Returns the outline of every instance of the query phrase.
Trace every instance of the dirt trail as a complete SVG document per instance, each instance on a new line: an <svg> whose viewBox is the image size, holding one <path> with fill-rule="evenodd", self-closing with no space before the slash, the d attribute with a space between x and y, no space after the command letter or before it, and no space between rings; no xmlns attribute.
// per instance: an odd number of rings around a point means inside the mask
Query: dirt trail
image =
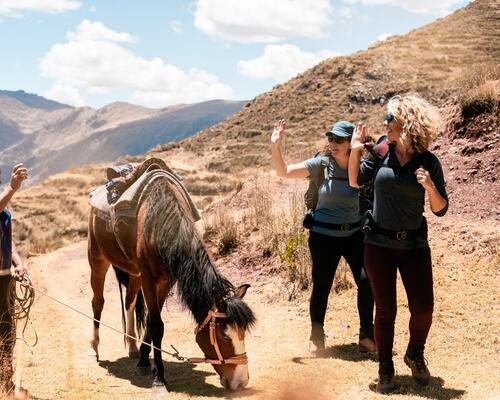
<svg viewBox="0 0 500 400"><path fill-rule="evenodd" d="M249 355L250 384L248 389L238 394L227 393L220 385L213 369L207 365L192 365L178 362L164 354L166 375L171 391L165 398L178 399L238 398L261 399L362 399L380 398L372 391L377 369L375 361L359 354L356 347L357 327L355 291L351 289L339 295L332 294L326 324L329 335L328 341L329 351L327 357L315 359L308 356L307 345L309 324L306 298L300 301L270 300L269 286L278 294L281 289L280 277L270 277L267 283L249 290L246 299L258 317L257 328L247 337L247 351ZM151 399L151 377L140 377L135 374L135 360L129 360L121 336L103 327L101 331L100 360L97 364L86 357L93 322L39 294L31 315L39 337L39 343L31 357L22 345L17 346L23 385L29 389L36 399ZM498 380L490 375L498 364L497 344L480 356L480 365L475 355L458 343L446 339L443 332L466 318L461 314L444 306L437 311L432 334L440 336L442 341L430 346L429 355L431 372L436 376L427 388L416 387L402 361L408 317L405 298L401 298L396 331L395 360L400 390L393 398L470 399L492 399L499 391ZM83 312L91 314L90 300L89 269L86 258L86 242L81 242L29 260L34 285ZM163 347L168 348L171 342L186 356L202 355L193 338L194 323L188 311L182 309L174 298L170 298L164 311L165 331ZM117 328L121 327L120 305L116 281L111 270L106 283L105 294L106 300L102 320ZM464 359L471 373L459 369ZM493 279L486 277L494 290L496 275L493 270ZM460 293L458 286L448 288ZM447 312L449 316L442 321L442 314ZM234 279L235 284L244 283ZM458 265L458 274L463 269Z"/></svg>

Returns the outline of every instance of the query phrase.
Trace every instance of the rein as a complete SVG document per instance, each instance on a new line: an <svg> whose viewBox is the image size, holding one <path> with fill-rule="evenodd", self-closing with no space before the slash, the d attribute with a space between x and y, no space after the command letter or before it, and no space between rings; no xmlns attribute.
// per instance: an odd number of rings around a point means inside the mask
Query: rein
<svg viewBox="0 0 500 400"><path fill-rule="evenodd" d="M213 310L209 310L207 315L204 321L196 327L194 332L196 336L209 324L209 329L210 341L217 355L217 359L203 358L188 358L188 361L192 363L205 363L221 365L222 364L234 364L239 365L248 363L248 359L246 353L226 358L223 357L218 344L216 333L216 318L228 318L227 313L222 313L215 309Z"/></svg>
<svg viewBox="0 0 500 400"><path fill-rule="evenodd" d="M210 337L211 343L217 353L218 359L198 358L195 357L191 358L184 357L180 355L178 350L172 345L170 345L175 352L169 352L119 330L82 312L75 308L51 296L47 293L33 286L31 281L26 275L20 283L20 287L24 289L22 299L16 298L22 305L19 310L14 315L15 319L28 317L32 305L34 300L34 293L37 292L81 315L102 325L109 329L132 339L136 340L140 343L148 346L152 349L167 354L180 361L192 363L227 364L248 364L248 359L246 353L224 359L220 351L217 341L215 330L216 322L216 318L228 318L227 313L220 313L216 310L209 310L208 314L204 321L194 330L197 335L209 322L210 330ZM31 352L34 345L39 341L36 335L36 342L32 345L27 345ZM15 296L14 288L10 290L10 296ZM20 338L26 343L26 339ZM23 334L26 327L26 325L23 330Z"/></svg>

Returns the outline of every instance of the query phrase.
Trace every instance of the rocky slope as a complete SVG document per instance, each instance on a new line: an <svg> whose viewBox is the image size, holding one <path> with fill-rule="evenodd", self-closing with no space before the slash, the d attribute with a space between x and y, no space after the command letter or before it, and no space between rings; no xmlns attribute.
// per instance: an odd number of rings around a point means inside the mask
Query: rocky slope
<svg viewBox="0 0 500 400"><path fill-rule="evenodd" d="M257 201L253 189L264 181L268 183L266 191L271 195L269 206L288 203L282 187L266 175L271 170L269 140L274 121L280 117L288 121L285 151L288 162L310 157L324 143L324 132L337 119L367 122L374 134L381 128L387 99L395 93L418 92L443 110L443 122L448 122L448 126L433 148L442 161L450 196L450 213L469 219L500 220L500 184L497 178L500 155L499 109L500 49L499 44L500 22L498 1L477 0L457 12L406 35L392 38L354 55L327 60L269 92L258 96L228 119L178 143L160 145L147 153L129 159L137 161L152 156L161 157L183 176L186 185L201 209L222 199L220 204L235 208L225 213L253 207ZM20 192L15 204L23 237L32 241L28 247L37 252L56 247L77 237L84 237L86 232L87 196L91 189L103 182L106 163L81 168L72 168L65 173L51 177L42 185ZM238 193L246 193L246 201L238 203ZM295 191L303 190L302 186L296 186Z"/></svg>

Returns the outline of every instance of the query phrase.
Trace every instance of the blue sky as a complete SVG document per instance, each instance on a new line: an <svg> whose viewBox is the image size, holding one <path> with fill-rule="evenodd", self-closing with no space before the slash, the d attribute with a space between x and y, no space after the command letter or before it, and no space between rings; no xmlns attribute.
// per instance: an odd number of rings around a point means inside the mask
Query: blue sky
<svg viewBox="0 0 500 400"><path fill-rule="evenodd" d="M391 34L403 35L467 4L467 0L203 0L190 1L170 0L115 1L56 0L0 0L0 90L23 90L76 106L86 105L98 108L115 101L124 101L154 108L213 99L250 99L316 64L325 58L354 53Z"/></svg>

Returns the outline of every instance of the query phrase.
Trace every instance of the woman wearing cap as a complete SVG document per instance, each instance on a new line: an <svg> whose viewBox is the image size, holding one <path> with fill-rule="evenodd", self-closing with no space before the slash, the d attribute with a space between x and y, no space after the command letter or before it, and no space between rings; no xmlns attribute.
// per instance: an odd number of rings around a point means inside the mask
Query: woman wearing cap
<svg viewBox="0 0 500 400"><path fill-rule="evenodd" d="M321 157L316 157L294 164L287 165L283 159L280 147L284 134L285 120L278 120L271 137L272 159L278 177L295 179L320 176L318 183L318 200L313 214L308 242L312 260L312 291L310 301L311 332L309 346L311 353L322 352L325 348L324 322L329 295L333 282L335 273L341 256L345 258L351 269L358 289L357 302L360 321L359 348L361 352L375 352L375 345L373 338L373 298L363 262L363 235L360 229L360 223L358 190L349 186L347 170L350 150L350 141L355 125L346 121L338 121L326 135L329 141Z"/></svg>
<svg viewBox="0 0 500 400"><path fill-rule="evenodd" d="M427 226L423 213L426 194L429 200L431 212L442 217L448 209L448 201L441 164L436 156L427 150L438 134L438 116L436 110L419 96L404 96L394 96L388 103L388 114L385 118L389 145L387 155L379 160L371 155L360 164L360 157L366 137L366 127L360 124L352 137L349 170L350 183L354 188L374 179L374 206L365 229L365 263L376 302L375 333L379 362L379 378L376 391L383 393L395 390L392 352L397 305L396 298L396 281L398 268L407 294L410 316L409 328L410 334L409 343L403 360L411 369L412 375L419 384L427 384L430 376L423 353L433 314L433 288L431 255L427 238Z"/></svg>

